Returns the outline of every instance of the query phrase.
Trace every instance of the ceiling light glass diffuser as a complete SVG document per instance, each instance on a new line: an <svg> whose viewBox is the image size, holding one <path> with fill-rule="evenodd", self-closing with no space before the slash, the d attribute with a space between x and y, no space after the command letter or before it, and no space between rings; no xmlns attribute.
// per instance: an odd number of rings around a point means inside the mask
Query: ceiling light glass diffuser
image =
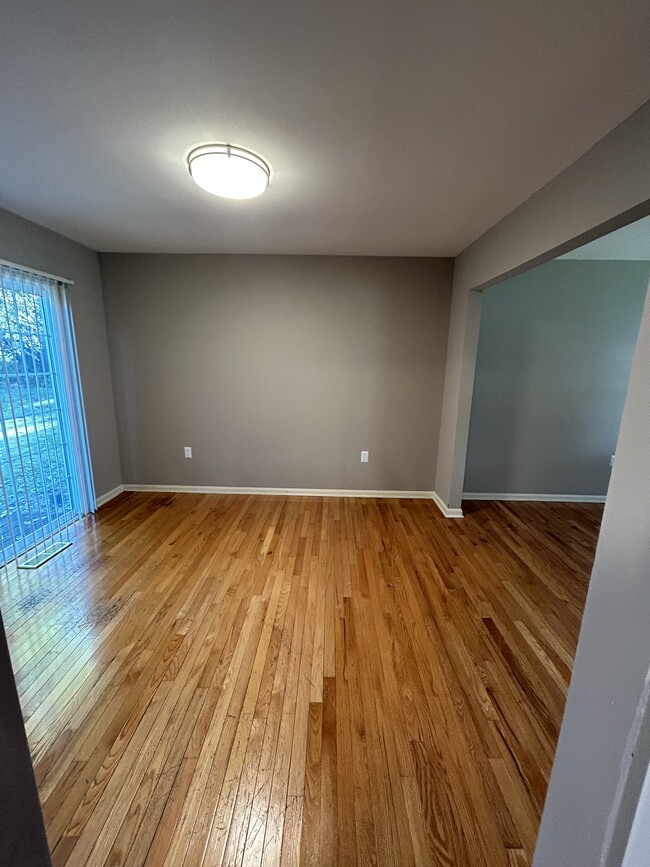
<svg viewBox="0 0 650 867"><path fill-rule="evenodd" d="M244 149L225 144L213 144L198 147L191 151L187 159L190 174L198 186L210 193L222 197L236 199L246 199L258 196L265 191L270 181L270 169L266 162L256 154Z"/></svg>

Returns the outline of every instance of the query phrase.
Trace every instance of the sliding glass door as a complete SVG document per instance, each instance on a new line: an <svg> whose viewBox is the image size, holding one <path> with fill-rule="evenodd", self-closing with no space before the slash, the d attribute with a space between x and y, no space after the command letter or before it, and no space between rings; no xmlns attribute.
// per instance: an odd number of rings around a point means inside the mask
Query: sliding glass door
<svg viewBox="0 0 650 867"><path fill-rule="evenodd" d="M70 528L80 516L94 507L94 503L71 319L65 296L65 286L56 281L0 265L0 481L2 488L2 506L0 510L0 534L1 556L4 564L14 559L19 567L34 568L71 543Z"/></svg>

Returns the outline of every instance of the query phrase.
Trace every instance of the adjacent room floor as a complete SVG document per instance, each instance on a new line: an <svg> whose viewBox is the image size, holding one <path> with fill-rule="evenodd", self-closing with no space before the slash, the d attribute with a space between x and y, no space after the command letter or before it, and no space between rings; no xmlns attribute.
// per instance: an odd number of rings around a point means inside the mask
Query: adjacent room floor
<svg viewBox="0 0 650 867"><path fill-rule="evenodd" d="M161 865L358 864L521 867L530 863L563 709L602 509L592 505L468 503L464 521L446 521L431 501L145 494L123 494L89 520L72 548L38 571L3 574L0 596L55 865Z"/></svg>

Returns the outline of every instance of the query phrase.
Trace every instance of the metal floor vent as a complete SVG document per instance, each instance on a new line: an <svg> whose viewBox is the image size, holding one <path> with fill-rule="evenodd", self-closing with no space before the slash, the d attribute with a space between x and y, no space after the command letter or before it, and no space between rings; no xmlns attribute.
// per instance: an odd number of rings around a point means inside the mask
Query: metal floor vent
<svg viewBox="0 0 650 867"><path fill-rule="evenodd" d="M72 545L72 541L63 541L51 544L40 551L23 563L17 564L17 569L26 569L30 570L38 568L64 550Z"/></svg>

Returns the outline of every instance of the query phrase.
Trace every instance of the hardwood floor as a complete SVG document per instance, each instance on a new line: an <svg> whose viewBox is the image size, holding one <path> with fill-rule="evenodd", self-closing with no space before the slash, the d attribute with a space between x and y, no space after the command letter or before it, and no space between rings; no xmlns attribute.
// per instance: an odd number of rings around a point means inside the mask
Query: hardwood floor
<svg viewBox="0 0 650 867"><path fill-rule="evenodd" d="M4 574L0 593L54 865L282 865L414 864L522 867L530 863L563 709L602 508L590 505L467 503L464 521L445 521L431 501L140 494L126 494L102 508L72 548L38 571Z"/></svg>

